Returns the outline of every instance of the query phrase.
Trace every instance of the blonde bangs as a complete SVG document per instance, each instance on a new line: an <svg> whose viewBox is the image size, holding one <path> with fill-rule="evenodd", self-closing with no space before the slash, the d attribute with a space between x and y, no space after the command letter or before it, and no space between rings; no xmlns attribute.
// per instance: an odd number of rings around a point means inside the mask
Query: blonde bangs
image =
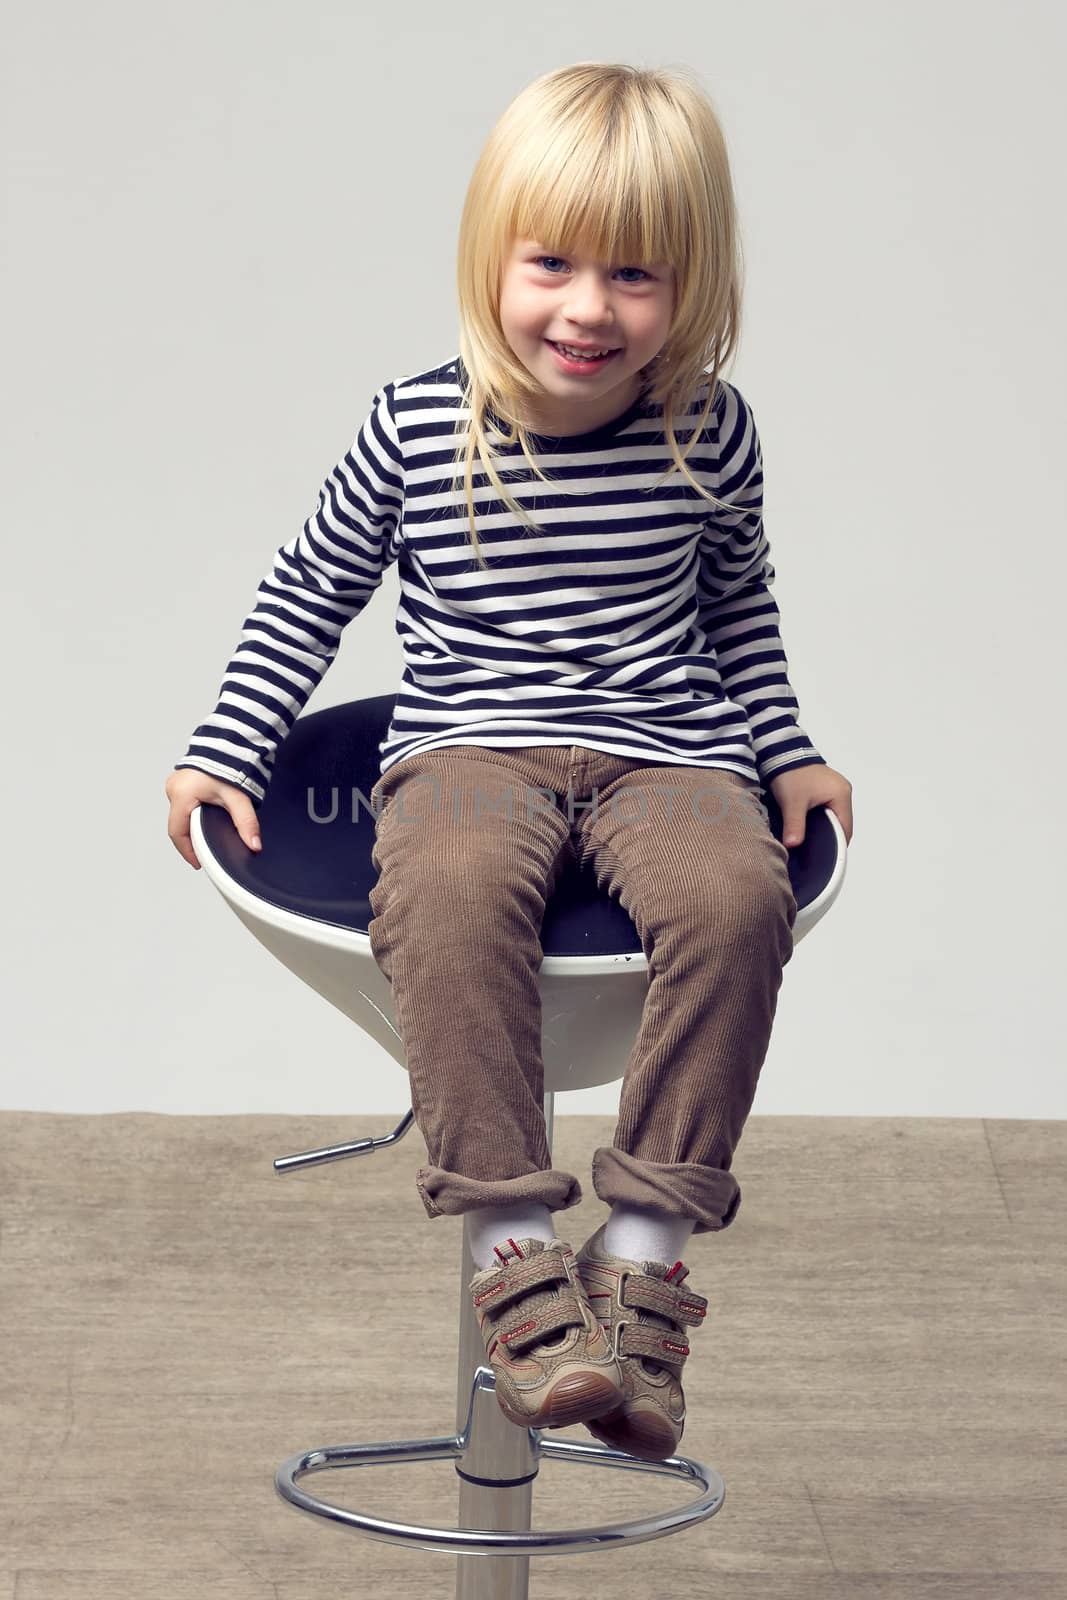
<svg viewBox="0 0 1067 1600"><path fill-rule="evenodd" d="M585 109L585 115L541 152L526 147L527 159L518 164L531 170L517 172L511 198L501 195L501 208L510 213L504 231L512 237L534 238L554 251L580 250L603 261L638 265L662 261L684 264L693 242L687 220L691 198L678 182L677 169L631 120L614 117L604 95Z"/></svg>

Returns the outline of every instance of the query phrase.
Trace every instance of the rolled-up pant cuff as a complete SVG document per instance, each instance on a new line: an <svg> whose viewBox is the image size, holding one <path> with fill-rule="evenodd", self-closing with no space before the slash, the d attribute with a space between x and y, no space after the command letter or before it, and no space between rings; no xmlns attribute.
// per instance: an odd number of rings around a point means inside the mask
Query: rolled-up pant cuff
<svg viewBox="0 0 1067 1600"><path fill-rule="evenodd" d="M694 1233L723 1230L733 1221L740 1204L740 1188L732 1174L723 1170L690 1163L673 1164L644 1161L614 1147L602 1147L595 1151L592 1164L592 1182L597 1197L611 1206L617 1202L655 1208L694 1219Z"/></svg>
<svg viewBox="0 0 1067 1600"><path fill-rule="evenodd" d="M568 1209L582 1201L582 1191L578 1178L557 1169L534 1171L514 1178L499 1180L474 1179L426 1165L416 1172L416 1185L428 1216L456 1215L485 1206L505 1206L525 1201L544 1204L552 1211Z"/></svg>

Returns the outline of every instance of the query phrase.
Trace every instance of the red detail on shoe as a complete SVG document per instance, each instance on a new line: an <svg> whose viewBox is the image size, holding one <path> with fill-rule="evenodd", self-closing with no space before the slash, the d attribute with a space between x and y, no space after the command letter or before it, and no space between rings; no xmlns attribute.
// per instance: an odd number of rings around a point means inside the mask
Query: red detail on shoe
<svg viewBox="0 0 1067 1600"><path fill-rule="evenodd" d="M507 1242L511 1247L512 1252L515 1258L519 1260L523 1259L522 1252L514 1239L509 1237ZM494 1244L493 1249L501 1262L506 1264L511 1258L507 1253L501 1251L498 1245Z"/></svg>
<svg viewBox="0 0 1067 1600"><path fill-rule="evenodd" d="M706 1307L700 1306L690 1302L680 1301L680 1308L689 1312L702 1318L706 1315Z"/></svg>
<svg viewBox="0 0 1067 1600"><path fill-rule="evenodd" d="M537 1325L535 1318L503 1335L500 1336L501 1342L507 1343L512 1339L535 1328Z"/></svg>
<svg viewBox="0 0 1067 1600"><path fill-rule="evenodd" d="M494 1338L489 1347L487 1353L487 1357L491 1358L495 1349L499 1341L495 1338Z"/></svg>
<svg viewBox="0 0 1067 1600"><path fill-rule="evenodd" d="M500 1279L495 1283L488 1286L475 1297L474 1302L475 1307L480 1306L484 1301L502 1290L506 1285L506 1280Z"/></svg>
<svg viewBox="0 0 1067 1600"><path fill-rule="evenodd" d="M685 1272L682 1260L678 1260L666 1275L664 1281L668 1283L681 1268Z"/></svg>
<svg viewBox="0 0 1067 1600"><path fill-rule="evenodd" d="M683 1345L664 1339L661 1346L666 1350L687 1356L691 1353L689 1345Z"/></svg>

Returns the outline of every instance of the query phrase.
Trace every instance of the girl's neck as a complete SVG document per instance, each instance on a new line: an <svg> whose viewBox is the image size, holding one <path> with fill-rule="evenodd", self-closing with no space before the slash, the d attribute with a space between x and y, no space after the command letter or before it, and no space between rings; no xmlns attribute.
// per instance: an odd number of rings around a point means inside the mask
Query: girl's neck
<svg viewBox="0 0 1067 1600"><path fill-rule="evenodd" d="M527 430L543 437L565 437L582 435L608 425L631 408L644 390L646 383L640 374L636 374L619 392L611 391L596 402L577 407L573 403L561 402L554 406L548 406L542 401L522 419Z"/></svg>

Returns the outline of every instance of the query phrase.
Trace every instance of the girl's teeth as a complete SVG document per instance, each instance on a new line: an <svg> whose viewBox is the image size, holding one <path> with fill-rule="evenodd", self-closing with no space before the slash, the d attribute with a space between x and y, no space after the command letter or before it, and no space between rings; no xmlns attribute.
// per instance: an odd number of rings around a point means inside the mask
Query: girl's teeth
<svg viewBox="0 0 1067 1600"><path fill-rule="evenodd" d="M610 353L610 351L590 352L579 352L562 345L556 346L564 354L573 359L579 359L586 360L599 359Z"/></svg>

